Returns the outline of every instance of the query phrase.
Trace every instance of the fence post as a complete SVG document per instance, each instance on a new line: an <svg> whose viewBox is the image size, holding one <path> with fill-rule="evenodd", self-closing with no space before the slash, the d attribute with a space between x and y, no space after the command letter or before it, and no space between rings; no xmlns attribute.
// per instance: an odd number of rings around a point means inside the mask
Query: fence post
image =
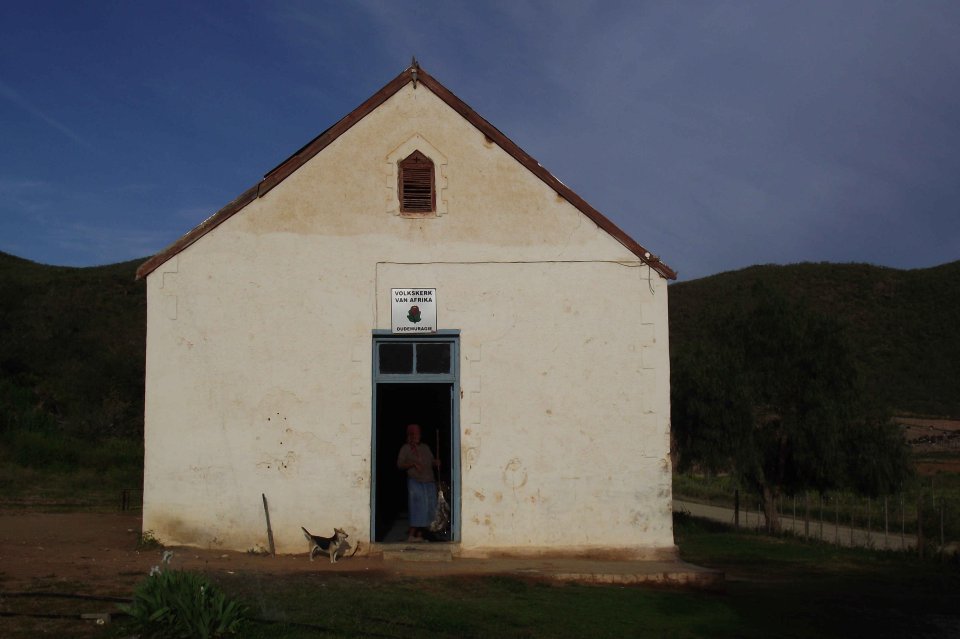
<svg viewBox="0 0 960 639"><path fill-rule="evenodd" d="M901 526L901 550L905 550L905 512L904 495L901 490L900 497Z"/></svg>
<svg viewBox="0 0 960 639"><path fill-rule="evenodd" d="M918 554L920 559L924 559L924 540L923 531L922 510L923 498L922 491L917 501L917 542Z"/></svg>
<svg viewBox="0 0 960 639"><path fill-rule="evenodd" d="M865 544L869 547L871 540L872 506L872 499L868 496L867 503L867 517L866 540Z"/></svg>
<svg viewBox="0 0 960 639"><path fill-rule="evenodd" d="M739 530L740 524L740 497L739 488L735 489L734 502L734 519L735 529Z"/></svg>
<svg viewBox="0 0 960 639"><path fill-rule="evenodd" d="M805 538L809 540L809 493L805 490L804 499L804 518L804 534Z"/></svg>
<svg viewBox="0 0 960 639"><path fill-rule="evenodd" d="M819 501L819 538L822 543L823 540L823 520L824 516L823 503L823 494L821 491L818 495Z"/></svg>
<svg viewBox="0 0 960 639"><path fill-rule="evenodd" d="M835 544L839 546L839 504L840 500L837 496L835 503Z"/></svg>
<svg viewBox="0 0 960 639"><path fill-rule="evenodd" d="M854 498L851 501L850 526L850 546L854 548L854 535L855 519L855 515L856 503Z"/></svg>
<svg viewBox="0 0 960 639"><path fill-rule="evenodd" d="M945 544L944 527L945 506L944 502L944 498L941 493L940 500L940 544L941 550Z"/></svg>
<svg viewBox="0 0 960 639"><path fill-rule="evenodd" d="M884 495L884 549L887 549L889 545L888 542L888 532L889 534L888 525L888 496Z"/></svg>
<svg viewBox="0 0 960 639"><path fill-rule="evenodd" d="M782 526L783 502L783 495L781 494L774 503L777 507L777 513L780 517L781 521L781 535L783 531ZM768 530L771 529L769 521L768 523Z"/></svg>

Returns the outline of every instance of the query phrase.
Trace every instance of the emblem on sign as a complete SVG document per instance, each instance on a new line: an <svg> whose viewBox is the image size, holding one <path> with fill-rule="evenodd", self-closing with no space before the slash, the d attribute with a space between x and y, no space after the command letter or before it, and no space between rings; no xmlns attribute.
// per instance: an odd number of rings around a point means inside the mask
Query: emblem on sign
<svg viewBox="0 0 960 639"><path fill-rule="evenodd" d="M408 320L413 323L419 323L421 320L421 315L420 310L418 306L415 305L410 307L407 317Z"/></svg>

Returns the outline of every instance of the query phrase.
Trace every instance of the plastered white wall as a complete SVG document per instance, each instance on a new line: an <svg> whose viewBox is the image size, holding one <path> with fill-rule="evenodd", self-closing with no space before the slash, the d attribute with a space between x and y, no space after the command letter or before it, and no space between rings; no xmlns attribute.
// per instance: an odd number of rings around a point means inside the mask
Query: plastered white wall
<svg viewBox="0 0 960 639"><path fill-rule="evenodd" d="M672 551L669 449L669 373L666 282L427 90L408 85L261 199L254 202L149 275L145 444L144 527L168 543L247 549L267 540L260 493L267 494L278 552L304 552L301 524L320 532L338 525L363 543L370 538L371 404L371 332L389 328L391 287L437 286L440 327L461 330L461 551L465 554L607 550L623 556L645 556ZM410 220L396 214L396 180L389 163L414 140L423 140L442 168L442 216Z"/></svg>

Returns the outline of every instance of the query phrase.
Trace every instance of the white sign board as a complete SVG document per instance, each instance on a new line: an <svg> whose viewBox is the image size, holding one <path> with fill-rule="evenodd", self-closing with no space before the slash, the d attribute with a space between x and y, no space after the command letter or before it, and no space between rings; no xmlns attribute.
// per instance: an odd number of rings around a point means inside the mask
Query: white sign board
<svg viewBox="0 0 960 639"><path fill-rule="evenodd" d="M433 333L437 331L437 319L436 288L402 288L400 289L392 289L392 318L391 331L395 334Z"/></svg>

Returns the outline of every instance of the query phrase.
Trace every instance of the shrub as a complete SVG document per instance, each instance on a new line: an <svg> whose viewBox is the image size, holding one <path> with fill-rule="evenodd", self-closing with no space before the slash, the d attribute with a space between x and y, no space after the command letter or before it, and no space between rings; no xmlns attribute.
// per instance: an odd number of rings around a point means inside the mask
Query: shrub
<svg viewBox="0 0 960 639"><path fill-rule="evenodd" d="M142 550L148 550L162 548L163 544L156 536L153 530L146 530L139 535L137 541L137 549Z"/></svg>
<svg viewBox="0 0 960 639"><path fill-rule="evenodd" d="M72 438L65 436L54 431L40 430L17 430L8 434L6 438L11 456L14 462L21 466L37 469L46 468L75 468L80 460L81 453L76 441Z"/></svg>
<svg viewBox="0 0 960 639"><path fill-rule="evenodd" d="M184 571L163 571L149 576L136 587L132 604L120 608L132 617L136 626L147 636L158 637L186 637L202 639L221 637L238 634L247 615L247 607L237 600L228 597L218 588L201 575Z"/></svg>

